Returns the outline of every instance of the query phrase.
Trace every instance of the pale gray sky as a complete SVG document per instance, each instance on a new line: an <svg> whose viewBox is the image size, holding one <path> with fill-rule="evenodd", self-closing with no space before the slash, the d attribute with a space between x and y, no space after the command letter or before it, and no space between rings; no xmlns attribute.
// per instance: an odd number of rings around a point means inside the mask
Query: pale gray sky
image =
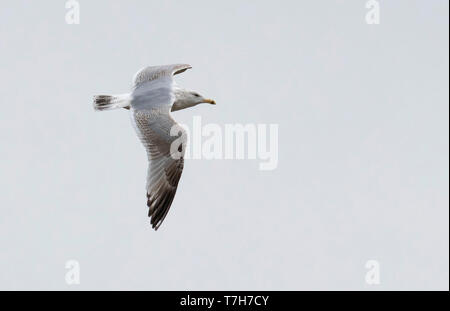
<svg viewBox="0 0 450 311"><path fill-rule="evenodd" d="M0 99L3 104L0 173L0 289L126 290L390 290L449 289L449 180L448 1L380 1L381 24L365 24L366 1L209 1L80 1L80 25L66 25L64 1L22 1L3 3L0 12ZM175 200L166 220L158 232L153 231L146 216L145 194L146 156L125 110L97 113L92 110L92 96L101 93L127 93L133 74L142 66L186 62L194 68L176 78L178 83L215 99L218 106L203 105L174 114L180 123L190 123L194 115L201 115L204 123L279 123L279 162L276 171L258 171L258 160L187 160ZM75 258L81 266L81 284L69 286L65 283L65 262ZM380 285L365 284L367 259L380 262Z"/></svg>

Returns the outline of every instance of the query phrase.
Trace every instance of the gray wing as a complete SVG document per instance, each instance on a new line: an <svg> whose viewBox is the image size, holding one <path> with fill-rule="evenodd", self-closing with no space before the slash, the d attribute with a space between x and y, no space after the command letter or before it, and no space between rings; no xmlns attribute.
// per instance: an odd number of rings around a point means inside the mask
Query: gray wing
<svg viewBox="0 0 450 311"><path fill-rule="evenodd" d="M192 67L186 64L174 64L176 65L157 66L147 67L137 72L133 79L133 90L131 96L132 98L131 103L131 107L135 109L147 109L160 107L169 105L171 107L174 101L172 88L173 84L173 75L183 72Z"/></svg>
<svg viewBox="0 0 450 311"><path fill-rule="evenodd" d="M186 132L170 117L170 110L174 100L172 88L173 82L173 75L183 72L192 67L185 64L176 64L174 65L147 67L139 71L133 79L133 88L131 104L131 115L137 133L147 152L149 163L147 178L147 204L153 228L158 229L166 216L174 198L183 168L185 147L187 139ZM171 132L176 135L180 136L172 136Z"/></svg>
<svg viewBox="0 0 450 311"><path fill-rule="evenodd" d="M133 79L133 84L134 88L135 88L143 84L157 80L168 78L171 80L172 76L183 72L193 67L187 64L171 64L173 65L156 66L152 66L146 67L142 69L136 73Z"/></svg>
<svg viewBox="0 0 450 311"><path fill-rule="evenodd" d="M187 140L186 133L171 117L167 108L160 108L162 109L132 110L132 116L137 134L146 148L149 162L149 167L147 177L147 205L149 208L149 215L152 227L157 230L165 218L173 201L184 165L184 158L185 148Z"/></svg>

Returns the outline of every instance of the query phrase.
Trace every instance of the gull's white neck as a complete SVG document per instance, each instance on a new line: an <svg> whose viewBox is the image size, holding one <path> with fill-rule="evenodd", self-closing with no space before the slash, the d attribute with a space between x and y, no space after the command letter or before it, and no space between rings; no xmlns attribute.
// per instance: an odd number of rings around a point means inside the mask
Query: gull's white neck
<svg viewBox="0 0 450 311"><path fill-rule="evenodd" d="M191 92L189 90L181 88L175 85L173 87L173 93L175 97L175 100L171 109L171 111L175 111L187 108L192 107L198 104L197 102L193 100Z"/></svg>

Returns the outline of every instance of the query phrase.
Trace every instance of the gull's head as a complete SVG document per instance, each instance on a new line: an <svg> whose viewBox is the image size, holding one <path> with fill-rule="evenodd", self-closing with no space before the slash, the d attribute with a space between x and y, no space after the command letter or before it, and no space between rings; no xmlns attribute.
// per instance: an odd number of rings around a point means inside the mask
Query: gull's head
<svg viewBox="0 0 450 311"><path fill-rule="evenodd" d="M214 100L210 99L204 97L198 93L194 91L189 91L185 93L186 99L186 101L193 104L193 105L197 105L202 103L206 103L215 105L216 104Z"/></svg>
<svg viewBox="0 0 450 311"><path fill-rule="evenodd" d="M214 105L216 104L214 100L205 97L194 91L177 88L175 88L174 91L175 97L175 101L172 108L172 111L178 110L198 105L199 104L206 103Z"/></svg>

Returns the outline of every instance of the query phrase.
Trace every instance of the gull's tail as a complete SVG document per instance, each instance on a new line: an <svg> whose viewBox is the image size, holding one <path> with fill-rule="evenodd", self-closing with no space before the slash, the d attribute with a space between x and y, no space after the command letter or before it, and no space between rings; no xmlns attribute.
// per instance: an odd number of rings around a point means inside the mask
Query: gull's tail
<svg viewBox="0 0 450 311"><path fill-rule="evenodd" d="M129 109L130 107L131 98L130 94L123 94L119 95L98 95L94 96L94 109L100 111L105 110L109 110L121 108Z"/></svg>

